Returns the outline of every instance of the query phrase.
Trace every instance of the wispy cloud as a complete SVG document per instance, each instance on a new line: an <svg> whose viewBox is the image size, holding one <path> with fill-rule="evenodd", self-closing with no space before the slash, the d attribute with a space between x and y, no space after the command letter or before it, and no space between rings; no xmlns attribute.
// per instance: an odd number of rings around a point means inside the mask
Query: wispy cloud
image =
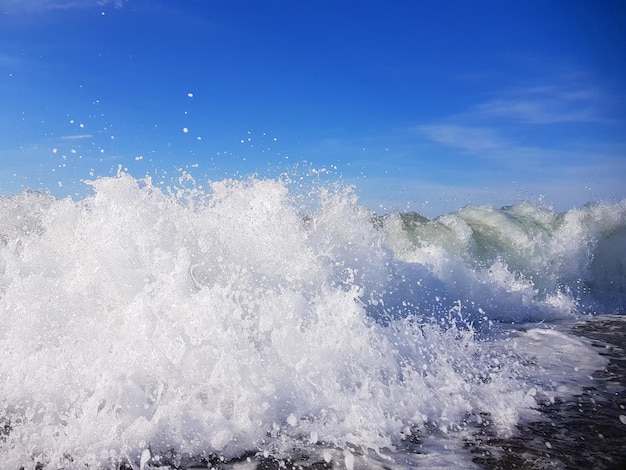
<svg viewBox="0 0 626 470"><path fill-rule="evenodd" d="M63 140L72 140L89 139L94 137L93 134L81 134L77 135L64 135L60 137Z"/></svg>
<svg viewBox="0 0 626 470"><path fill-rule="evenodd" d="M611 104L620 100L596 86L591 80L566 83L555 80L554 84L544 84L512 89L496 94L493 99L481 102L445 119L416 126L412 129L430 142L443 146L443 156L453 162L454 171L485 186L491 186L490 181L513 181L532 192L541 189L541 193L551 195L551 200L580 202L566 185L574 187L587 199L610 197L621 193L616 189L623 185L614 175L622 175L626 164L626 149L623 137L624 123ZM595 188L593 195L584 188Z"/></svg>
<svg viewBox="0 0 626 470"><path fill-rule="evenodd" d="M500 92L490 100L478 104L465 112L477 118L487 119L491 118L506 119L516 123L531 124L594 123L610 123L615 121L614 112L616 103L623 103L623 97L612 96L610 92L599 86L595 79L584 74L571 72L542 83L516 87Z"/></svg>
<svg viewBox="0 0 626 470"><path fill-rule="evenodd" d="M473 163L459 161L459 168L450 169L451 172L457 172L459 176L464 175L473 179L484 178L491 179L496 172L505 172L511 175L523 175L527 178L533 176L543 178L543 173L554 159L571 158L576 161L576 156L566 151L547 150L536 146L519 144L512 139L508 140L500 129L485 127L479 127L457 124L434 124L417 126L415 130L430 141L458 151L466 160L471 159ZM474 173L480 168L478 174Z"/></svg>
<svg viewBox="0 0 626 470"><path fill-rule="evenodd" d="M536 88L517 93L515 97L494 100L478 105L476 109L481 114L492 117L505 118L524 123L534 124L601 122L606 119L598 105L599 101L592 90L582 90L566 93L546 89L539 92Z"/></svg>
<svg viewBox="0 0 626 470"><path fill-rule="evenodd" d="M42 12L56 10L70 10L83 9L93 7L105 7L122 8L127 2L127 0L0 0L0 9L10 12L25 12L29 13L36 12Z"/></svg>
<svg viewBox="0 0 626 470"><path fill-rule="evenodd" d="M621 141L618 130L624 128L623 113L617 104L624 101L618 96L613 96L590 77L582 73L572 73L554 78L550 82L546 79L541 83L515 87L494 94L493 98L479 103L435 123L422 123L413 129L432 142L460 150L464 153L491 159L505 154L519 157L573 151L572 141L577 145L586 144L598 146L610 135ZM557 130L555 123L560 125Z"/></svg>
<svg viewBox="0 0 626 470"><path fill-rule="evenodd" d="M497 135L495 129L447 124L438 124L434 125L427 125L417 126L416 130L430 140L446 146L457 148L472 153L478 153L506 147L506 144Z"/></svg>

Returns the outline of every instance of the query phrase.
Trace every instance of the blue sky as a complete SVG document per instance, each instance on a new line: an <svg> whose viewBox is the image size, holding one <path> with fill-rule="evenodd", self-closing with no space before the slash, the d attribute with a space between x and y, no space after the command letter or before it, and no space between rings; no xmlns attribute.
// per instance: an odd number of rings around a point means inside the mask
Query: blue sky
<svg viewBox="0 0 626 470"><path fill-rule="evenodd" d="M59 197L87 192L80 180L113 173L120 164L138 178L148 174L165 184L182 168L190 169L198 181L250 174L273 177L285 170L355 184L362 203L377 211L413 209L431 217L472 204L506 205L522 199L541 200L561 211L594 200L626 198L626 3L620 0L568 1L314 1L0 0L0 194L8 195L29 188L46 189Z"/></svg>

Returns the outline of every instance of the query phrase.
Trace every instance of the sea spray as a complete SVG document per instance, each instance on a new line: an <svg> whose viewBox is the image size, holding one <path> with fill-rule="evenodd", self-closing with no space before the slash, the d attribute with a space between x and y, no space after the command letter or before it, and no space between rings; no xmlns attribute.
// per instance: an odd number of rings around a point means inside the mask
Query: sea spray
<svg viewBox="0 0 626 470"><path fill-rule="evenodd" d="M443 281L439 288L445 294L464 299L466 304L489 309L491 318L501 318L506 321L522 321L526 319L554 319L578 312L624 313L626 307L626 200L616 203L595 203L563 214L525 202L499 209L483 206L468 206L456 213L429 220L415 214L393 214L383 218L383 226L387 234L386 243L392 248L397 259L416 265L419 271L425 266L435 281Z"/></svg>
<svg viewBox="0 0 626 470"><path fill-rule="evenodd" d="M298 449L340 449L345 465L353 466L356 453L400 447L405 439L433 431L451 436L488 420L501 435L512 434L519 419L533 413L533 407L578 382L603 363L581 340L575 345L561 333L551 333L552 349L588 351L587 368L569 369L566 356L547 373L543 365L547 359L526 347L540 333L511 331L493 321L520 322L543 316L566 317L589 295L588 305L606 300L623 309L623 298L601 276L616 277L592 266L596 255L619 265L623 242L625 204L598 206L563 215L525 235L523 222L514 231L498 222L479 230L470 212L490 212L484 208L469 208L436 221L418 220L414 228L405 214L378 219L359 205L350 188L320 188L307 203L311 211L305 214L286 181L253 179L214 181L206 192L199 189L161 191L149 179L137 180L122 172L115 177L92 180L93 195L77 201L28 192L0 200L0 418L4 426L0 442L4 462L9 468L111 466L126 462L142 467L161 462L238 457L251 452L282 457ZM535 259L523 266L525 256L544 256L532 247L517 257L521 240L561 238L554 246L569 250L542 279ZM577 274L586 291L571 289Z"/></svg>

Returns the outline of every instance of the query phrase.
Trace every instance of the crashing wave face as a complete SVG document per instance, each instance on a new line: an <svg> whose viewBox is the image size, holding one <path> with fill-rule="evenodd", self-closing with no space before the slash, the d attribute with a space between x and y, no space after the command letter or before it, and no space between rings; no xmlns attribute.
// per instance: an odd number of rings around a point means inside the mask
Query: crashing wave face
<svg viewBox="0 0 626 470"><path fill-rule="evenodd" d="M90 182L94 193L78 201L29 192L0 200L0 425L0 447L6 467L45 465L68 468L145 463L147 455L233 458L251 451L281 456L294 448L391 449L408 436L429 428L450 434L482 421L486 414L504 436L541 401L581 378L566 368L542 372L542 363L586 345L558 333L541 330L514 333L500 325L569 317L585 312L623 312L626 301L626 202L591 205L561 214L525 202L502 209L471 206L431 221L412 213L377 217L360 206L350 188L321 188L309 197L307 215L285 181L256 179L215 181L207 191L164 190L122 173ZM551 354L533 361L523 359L546 333L550 336ZM589 354L589 369L599 366L601 358Z"/></svg>

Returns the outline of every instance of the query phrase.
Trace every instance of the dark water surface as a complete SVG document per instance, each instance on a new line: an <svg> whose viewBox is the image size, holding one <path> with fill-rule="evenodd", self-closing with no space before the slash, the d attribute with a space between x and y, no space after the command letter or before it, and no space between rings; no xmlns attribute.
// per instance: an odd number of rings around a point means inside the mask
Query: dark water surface
<svg viewBox="0 0 626 470"><path fill-rule="evenodd" d="M486 432L477 436L468 446L473 454L473 461L487 469L579 469L626 469L626 360L626 316L603 316L574 326L573 333L593 340L593 346L610 361L606 368L594 373L594 386L585 388L581 394L567 401L557 401L541 408L547 421L519 425L519 434L509 439L501 439Z"/></svg>

